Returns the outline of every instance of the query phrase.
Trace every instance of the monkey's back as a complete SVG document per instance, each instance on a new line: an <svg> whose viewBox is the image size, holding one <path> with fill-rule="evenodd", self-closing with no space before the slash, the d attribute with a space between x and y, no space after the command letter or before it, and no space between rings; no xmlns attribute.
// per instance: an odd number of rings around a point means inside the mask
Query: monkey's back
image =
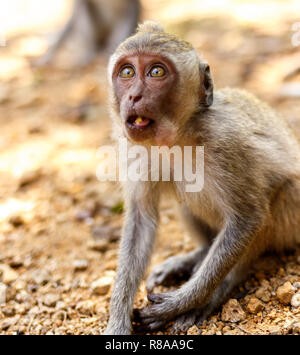
<svg viewBox="0 0 300 355"><path fill-rule="evenodd" d="M292 247L296 242L300 242L300 153L299 144L286 122L275 113L269 106L262 102L246 91L226 88L216 92L214 103L205 118L200 115L195 127L199 132L199 138L205 149L205 186L202 194L221 212L233 210L251 210L251 206L259 207L266 214L262 217L264 226L261 231L258 239L262 249L269 248L281 249L287 247Z"/></svg>

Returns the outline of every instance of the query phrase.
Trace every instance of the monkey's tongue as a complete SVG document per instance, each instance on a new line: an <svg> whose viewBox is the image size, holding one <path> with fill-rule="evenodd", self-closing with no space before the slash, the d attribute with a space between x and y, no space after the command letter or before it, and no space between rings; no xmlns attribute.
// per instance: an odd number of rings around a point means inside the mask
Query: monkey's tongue
<svg viewBox="0 0 300 355"><path fill-rule="evenodd" d="M141 128L148 126L150 124L151 120L147 118L141 117L137 117L134 122L133 121L134 126Z"/></svg>

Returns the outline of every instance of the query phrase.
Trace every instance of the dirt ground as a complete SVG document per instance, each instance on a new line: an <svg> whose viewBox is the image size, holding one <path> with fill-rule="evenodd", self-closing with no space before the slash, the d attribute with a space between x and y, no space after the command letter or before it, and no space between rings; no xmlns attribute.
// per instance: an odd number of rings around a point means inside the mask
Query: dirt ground
<svg viewBox="0 0 300 355"><path fill-rule="evenodd" d="M59 68L33 69L29 66L24 49L33 36L25 34L8 41L7 46L0 49L0 274L0 330L0 334L100 334L107 324L111 286L116 272L118 245L122 223L122 194L117 184L99 182L95 176L99 160L96 153L99 147L110 142L110 119L107 113L106 59L100 58L86 69ZM216 87L235 86L247 89L268 102L287 120L300 139L300 47L293 46L291 27L300 15L291 11L272 16L272 21L251 20L239 21L229 9L218 12L185 13L183 18L177 14L176 21L167 21L165 17L180 1L161 1L158 10L156 1L144 2L145 17L158 18L166 24L167 29L180 35L193 43L210 63ZM200 326L190 328L187 334L300 334L300 249L279 255L265 255L255 264L247 281L234 291L228 303ZM173 202L165 201L162 206L161 224L156 248L149 269L170 256L190 251L195 245L181 228ZM145 284L141 283L134 307L141 307L147 304ZM289 7L289 2L277 1L278 6ZM170 334L170 328L157 334ZM259 8L258 2L252 1Z"/></svg>

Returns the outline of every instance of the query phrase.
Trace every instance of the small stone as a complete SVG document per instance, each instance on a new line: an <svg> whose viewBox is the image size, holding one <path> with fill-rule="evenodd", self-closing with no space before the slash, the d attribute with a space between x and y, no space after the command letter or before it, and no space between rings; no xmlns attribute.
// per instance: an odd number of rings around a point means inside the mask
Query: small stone
<svg viewBox="0 0 300 355"><path fill-rule="evenodd" d="M75 216L76 220L80 221L84 221L89 219L93 217L93 215L91 211L87 210L79 210L76 214Z"/></svg>
<svg viewBox="0 0 300 355"><path fill-rule="evenodd" d="M87 244L87 247L92 250L101 252L105 252L109 247L109 243L108 240L104 240L98 239L100 240L89 240Z"/></svg>
<svg viewBox="0 0 300 355"><path fill-rule="evenodd" d="M81 259L79 260L75 260L73 263L73 267L75 271L83 271L87 269L89 265L89 262L87 260Z"/></svg>
<svg viewBox="0 0 300 355"><path fill-rule="evenodd" d="M89 301L82 301L77 304L76 309L78 312L82 314L87 316L91 316L94 314L95 314L96 305L93 301L87 300Z"/></svg>
<svg viewBox="0 0 300 355"><path fill-rule="evenodd" d="M11 215L9 219L9 223L13 226L16 227L16 228L21 226L24 225L24 221L23 217L17 214L13 214L15 215Z"/></svg>
<svg viewBox="0 0 300 355"><path fill-rule="evenodd" d="M246 318L246 314L239 303L236 299L230 299L223 307L221 317L222 321L235 323L243 320Z"/></svg>
<svg viewBox="0 0 300 355"><path fill-rule="evenodd" d="M249 302L247 306L247 309L250 313L255 314L256 314L264 309L264 306L261 301L256 298L257 297L252 297Z"/></svg>
<svg viewBox="0 0 300 355"><path fill-rule="evenodd" d="M295 292L295 291L291 283L290 282L286 282L281 286L277 288L276 295L277 297L281 303L286 305L290 304L292 298Z"/></svg>
<svg viewBox="0 0 300 355"><path fill-rule="evenodd" d="M113 228L109 225L98 226L97 224L92 230L92 237L96 240L106 240L107 242L111 242L118 241L120 238L121 230L118 228Z"/></svg>
<svg viewBox="0 0 300 355"><path fill-rule="evenodd" d="M23 266L23 261L20 257L16 256L9 262L9 265L13 268L19 268Z"/></svg>
<svg viewBox="0 0 300 355"><path fill-rule="evenodd" d="M9 88L8 86L1 83L0 88L0 104L8 103L11 98L11 94L9 92Z"/></svg>
<svg viewBox="0 0 300 355"><path fill-rule="evenodd" d="M32 273L32 279L36 284L40 285L44 285L48 283L51 279L51 277L49 273L46 270L38 269Z"/></svg>
<svg viewBox="0 0 300 355"><path fill-rule="evenodd" d="M18 319L18 318L14 317L16 318L8 318L3 320L0 324L0 329L2 330L6 330L12 326L13 326L17 323Z"/></svg>
<svg viewBox="0 0 300 355"><path fill-rule="evenodd" d="M297 293L292 296L291 302L291 305L296 308L300 306L300 292Z"/></svg>
<svg viewBox="0 0 300 355"><path fill-rule="evenodd" d="M12 306L7 306L9 307L5 307L1 310L3 314L7 317L11 317L15 315L16 313L16 309Z"/></svg>
<svg viewBox="0 0 300 355"><path fill-rule="evenodd" d="M296 289L300 289L300 282L294 282L293 285L294 288Z"/></svg>
<svg viewBox="0 0 300 355"><path fill-rule="evenodd" d="M192 327L188 329L187 334L188 335L199 335L199 331L200 331L198 327L195 325L193 326Z"/></svg>
<svg viewBox="0 0 300 355"><path fill-rule="evenodd" d="M295 334L300 334L300 321L294 321L290 326L289 328L292 333Z"/></svg>
<svg viewBox="0 0 300 355"><path fill-rule="evenodd" d="M0 305L2 305L6 303L6 299L7 287L5 284L1 283L0 284Z"/></svg>
<svg viewBox="0 0 300 355"><path fill-rule="evenodd" d="M49 307L55 307L57 302L58 302L60 298L59 295L55 294L50 294L52 293L45 295L43 300L43 304Z"/></svg>
<svg viewBox="0 0 300 355"><path fill-rule="evenodd" d="M17 279L19 275L11 268L8 265L4 264L0 264L0 281L2 278L2 282L6 284L9 284L13 282Z"/></svg>
<svg viewBox="0 0 300 355"><path fill-rule="evenodd" d="M291 264L287 264L286 269L288 274L296 275L300 276L300 270L299 266L293 263L289 263Z"/></svg>
<svg viewBox="0 0 300 355"><path fill-rule="evenodd" d="M268 303L270 301L271 297L271 292L267 289L269 288L263 287L261 287L256 291L255 296L262 301Z"/></svg>
<svg viewBox="0 0 300 355"><path fill-rule="evenodd" d="M109 276L106 276L92 282L91 287L94 294L101 295L105 295L108 293L113 282L113 278Z"/></svg>
<svg viewBox="0 0 300 355"><path fill-rule="evenodd" d="M37 170L27 171L20 177L19 182L19 188L21 188L34 183L39 180L39 179L41 176L41 172L38 168Z"/></svg>
<svg viewBox="0 0 300 355"><path fill-rule="evenodd" d="M269 331L270 335L281 335L281 330L283 329L279 326L274 325L270 325L268 328L268 333Z"/></svg>

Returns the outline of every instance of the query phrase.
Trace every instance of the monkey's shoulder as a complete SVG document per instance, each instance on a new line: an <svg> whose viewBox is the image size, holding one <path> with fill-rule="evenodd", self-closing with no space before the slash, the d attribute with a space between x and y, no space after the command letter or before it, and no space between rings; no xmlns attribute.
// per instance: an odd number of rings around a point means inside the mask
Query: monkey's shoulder
<svg viewBox="0 0 300 355"><path fill-rule="evenodd" d="M232 142L249 142L254 138L255 140L259 138L265 141L276 141L281 143L291 141L295 142L293 135L285 120L278 115L268 104L260 100L251 93L241 89L226 88L216 91L213 104L204 115L199 114L198 127L200 131L202 130L208 134L210 139L230 140Z"/></svg>

